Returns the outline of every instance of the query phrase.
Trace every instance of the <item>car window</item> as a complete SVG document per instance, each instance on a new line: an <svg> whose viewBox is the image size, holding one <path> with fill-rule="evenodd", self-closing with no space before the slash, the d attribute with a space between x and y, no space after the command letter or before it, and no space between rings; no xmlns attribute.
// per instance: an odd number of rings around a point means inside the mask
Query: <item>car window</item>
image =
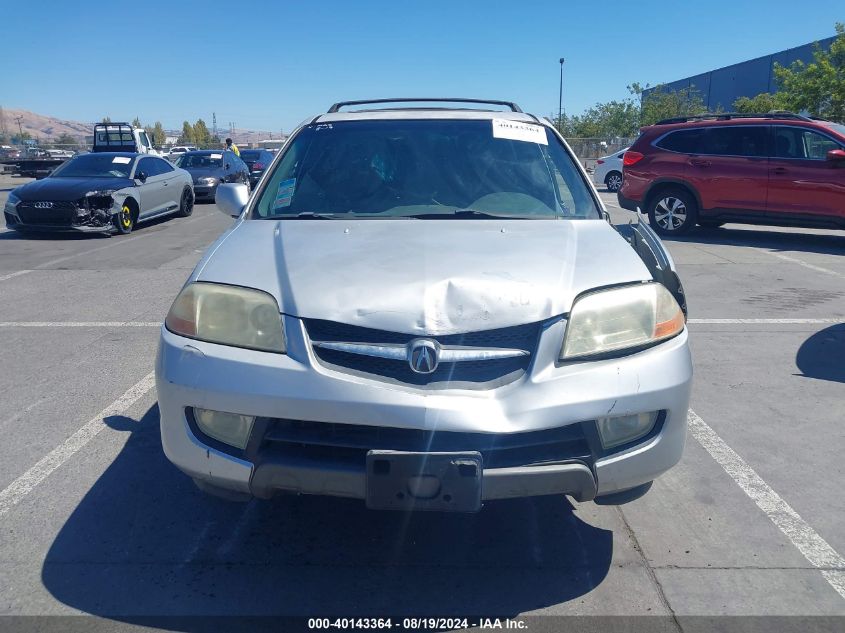
<svg viewBox="0 0 845 633"><path fill-rule="evenodd" d="M701 150L697 153L712 155L754 157L764 157L768 155L767 148L767 135L769 126L759 125L757 126L715 126L706 128L703 136Z"/></svg>
<svg viewBox="0 0 845 633"><path fill-rule="evenodd" d="M223 159L223 152L215 153L205 154L196 154L186 153L178 158L177 165L182 168L217 168L222 167Z"/></svg>
<svg viewBox="0 0 845 633"><path fill-rule="evenodd" d="M701 150L701 142L703 133L703 129L689 129L674 131L669 133L655 143L656 146L670 151L682 153L699 153Z"/></svg>
<svg viewBox="0 0 845 633"><path fill-rule="evenodd" d="M838 143L826 136L811 130L796 127L778 126L775 130L774 138L775 150L774 155L779 158L786 158L816 160L825 160L828 151L843 148Z"/></svg>
<svg viewBox="0 0 845 633"><path fill-rule="evenodd" d="M148 178L158 175L160 173L156 165L156 159L150 158L142 158L139 162L136 170L136 174L143 172L147 175Z"/></svg>
<svg viewBox="0 0 845 633"><path fill-rule="evenodd" d="M158 168L158 173L168 173L174 171L174 167L170 163L165 160L160 158L155 158L155 162Z"/></svg>
<svg viewBox="0 0 845 633"><path fill-rule="evenodd" d="M52 172L51 177L117 177L128 178L130 173L133 159L129 156L115 156L111 154L89 153L69 160Z"/></svg>
<svg viewBox="0 0 845 633"><path fill-rule="evenodd" d="M253 217L281 217L307 213L400 217L444 214L451 217L457 209L508 216L600 218L596 203L573 160L553 133L541 126L523 124L533 136L502 137L494 123L488 120L406 120L350 121L305 126L287 146L253 212Z"/></svg>

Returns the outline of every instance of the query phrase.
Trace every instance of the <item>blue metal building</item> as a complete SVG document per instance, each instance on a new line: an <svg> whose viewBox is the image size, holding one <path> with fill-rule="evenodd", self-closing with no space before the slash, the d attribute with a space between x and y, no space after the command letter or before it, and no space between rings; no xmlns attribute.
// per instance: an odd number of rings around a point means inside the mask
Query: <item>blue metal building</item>
<svg viewBox="0 0 845 633"><path fill-rule="evenodd" d="M730 111L735 100L741 97L752 97L764 92L774 93L777 89L776 81L773 69L776 62L783 66L788 66L796 61L811 62L816 45L825 50L829 49L836 36L743 62L668 83L664 86L667 90L674 91L694 87L699 93L708 109L714 112L719 106L726 111ZM642 97L645 98L654 88L643 90Z"/></svg>

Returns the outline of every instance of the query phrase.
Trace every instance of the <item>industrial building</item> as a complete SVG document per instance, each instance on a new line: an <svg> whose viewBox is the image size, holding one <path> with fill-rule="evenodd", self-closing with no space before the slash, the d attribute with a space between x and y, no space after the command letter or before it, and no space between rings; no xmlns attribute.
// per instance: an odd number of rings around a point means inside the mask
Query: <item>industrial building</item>
<svg viewBox="0 0 845 633"><path fill-rule="evenodd" d="M796 61L811 62L817 45L824 50L828 50L837 36L833 36L828 38L796 47L667 83L664 88L672 92L688 88L696 89L710 112L720 107L730 112L735 101L741 97L752 97L764 92L774 93L777 89L774 67L775 63L788 67ZM656 88L650 88L643 91L643 99Z"/></svg>

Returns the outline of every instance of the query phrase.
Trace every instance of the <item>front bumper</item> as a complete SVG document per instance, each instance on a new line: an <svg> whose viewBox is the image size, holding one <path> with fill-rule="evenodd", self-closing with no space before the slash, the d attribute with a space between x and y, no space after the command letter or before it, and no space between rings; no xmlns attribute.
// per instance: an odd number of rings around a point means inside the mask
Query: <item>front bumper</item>
<svg viewBox="0 0 845 633"><path fill-rule="evenodd" d="M301 320L285 316L288 355L273 354L206 343L177 336L162 328L156 371L163 447L168 458L189 476L223 488L268 497L278 490L358 498L367 494L364 458L334 455L331 451L314 454L264 449L252 442L243 453L216 445L198 432L190 417L193 407L257 416L261 420L301 421L311 425L356 425L390 430L427 431L434 437L456 434L485 435L497 440L534 432L568 433L577 428L594 429L596 417L662 410L659 427L636 444L608 453L591 441L586 451L558 461L483 465L481 500L564 493L582 501L648 483L677 463L683 453L692 371L686 331L665 343L623 358L565 364L556 363L566 321L557 322L543 331L528 374L514 382L495 389L475 391L453 389L429 390L384 383L334 370L316 362Z"/></svg>
<svg viewBox="0 0 845 633"><path fill-rule="evenodd" d="M22 222L19 217L4 211L5 223L7 228L12 230L24 232L67 233L112 233L116 230L113 224L99 226L89 225L59 224L31 224Z"/></svg>
<svg viewBox="0 0 845 633"><path fill-rule="evenodd" d="M217 190L218 184L210 185L203 185L195 183L193 187L195 200L214 200Z"/></svg>

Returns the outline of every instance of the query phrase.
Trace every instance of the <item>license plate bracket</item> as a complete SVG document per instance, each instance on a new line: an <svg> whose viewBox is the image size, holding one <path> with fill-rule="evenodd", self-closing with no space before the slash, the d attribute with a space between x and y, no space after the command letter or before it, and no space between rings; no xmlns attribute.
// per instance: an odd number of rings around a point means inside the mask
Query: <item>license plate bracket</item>
<svg viewBox="0 0 845 633"><path fill-rule="evenodd" d="M366 458L366 506L372 509L446 511L457 512L478 512L481 507L481 498L483 466L480 452L409 452L378 450L370 450Z"/></svg>

